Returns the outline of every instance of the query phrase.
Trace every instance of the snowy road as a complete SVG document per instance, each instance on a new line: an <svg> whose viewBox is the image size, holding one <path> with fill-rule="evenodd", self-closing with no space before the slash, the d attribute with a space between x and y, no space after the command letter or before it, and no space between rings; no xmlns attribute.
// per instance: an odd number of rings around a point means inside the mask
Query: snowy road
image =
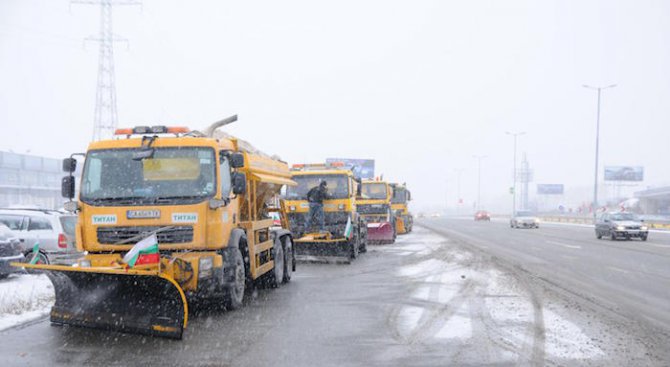
<svg viewBox="0 0 670 367"><path fill-rule="evenodd" d="M440 234L419 227L411 234L400 237L396 245L374 246L351 265L301 264L291 283L275 290L257 292L242 310L231 312L202 310L192 316L184 340L179 341L75 328L51 327L46 319L1 332L0 354L4 365L146 365L261 366L443 366L447 365L598 366L667 365L666 340L637 327L617 314L572 294L548 285L508 262L490 256L479 241L478 231L451 235L448 230L463 227L466 232L471 224L437 220L428 224L445 230ZM502 238L510 231L488 227ZM554 245L567 251L576 249Z"/></svg>

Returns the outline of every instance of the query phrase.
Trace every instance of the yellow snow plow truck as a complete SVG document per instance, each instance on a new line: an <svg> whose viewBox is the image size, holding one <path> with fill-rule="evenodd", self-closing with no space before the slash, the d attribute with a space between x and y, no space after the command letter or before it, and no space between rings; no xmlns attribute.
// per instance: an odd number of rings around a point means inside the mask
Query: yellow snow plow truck
<svg viewBox="0 0 670 367"><path fill-rule="evenodd" d="M351 170L338 162L323 164L296 164L292 166L292 178L298 185L288 187L281 205L285 225L295 235L294 250L299 260L338 261L342 260L349 262L357 257L360 252L367 252L367 229L364 222L357 212L355 198L360 192L360 181L355 178ZM323 202L324 225L321 229L320 218L313 218L308 227L308 217L310 213L310 204L307 197L310 189L319 186L322 182L326 183L328 195Z"/></svg>
<svg viewBox="0 0 670 367"><path fill-rule="evenodd" d="M290 279L295 267L291 234L287 229L274 229L268 204L284 185L294 185L287 164L253 149L246 142L214 131L219 127L236 120L234 116L214 124L204 132L160 126L117 129L115 139L91 142L85 157L78 200L66 203L67 210L77 212L76 247L87 254L73 266L14 264L28 268L43 270L53 283L56 297L50 316L52 323L101 328L181 339L188 322L188 302L199 298L223 304L228 310L241 308L246 289L258 285L277 287ZM74 173L77 163L73 157L63 161L64 170L71 173L62 182L62 195L73 200L75 193Z"/></svg>
<svg viewBox="0 0 670 367"><path fill-rule="evenodd" d="M409 201L411 200L411 192L407 189L406 184L396 184L392 183L391 186L393 189L393 196L391 202L391 208L395 215L396 219L396 232L399 234L405 234L412 231L413 223L413 217L408 208Z"/></svg>

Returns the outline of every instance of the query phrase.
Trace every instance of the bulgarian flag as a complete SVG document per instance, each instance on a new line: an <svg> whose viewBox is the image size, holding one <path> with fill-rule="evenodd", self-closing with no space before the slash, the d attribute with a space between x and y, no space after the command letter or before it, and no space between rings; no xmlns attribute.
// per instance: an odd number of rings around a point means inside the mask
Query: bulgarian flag
<svg viewBox="0 0 670 367"><path fill-rule="evenodd" d="M129 265L131 268L137 265L158 263L160 258L157 238L155 233L150 236L143 239L136 244L131 249L123 258L123 262Z"/></svg>
<svg viewBox="0 0 670 367"><path fill-rule="evenodd" d="M353 227L351 222L351 218L349 216L345 229L344 234L345 238L351 238Z"/></svg>

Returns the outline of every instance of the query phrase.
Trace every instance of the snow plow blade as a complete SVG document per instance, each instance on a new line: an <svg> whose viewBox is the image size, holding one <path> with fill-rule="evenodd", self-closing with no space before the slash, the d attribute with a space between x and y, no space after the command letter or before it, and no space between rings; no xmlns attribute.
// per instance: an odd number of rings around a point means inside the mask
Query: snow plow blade
<svg viewBox="0 0 670 367"><path fill-rule="evenodd" d="M346 262L350 261L351 255L351 244L345 239L334 239L320 238L310 235L306 235L294 241L294 250L296 255L296 259L300 261L331 262Z"/></svg>
<svg viewBox="0 0 670 367"><path fill-rule="evenodd" d="M180 339L187 324L188 308L184 292L173 279L153 272L144 272L136 270L85 268L45 265L24 266L43 270L54 285L56 300L50 314L51 323L102 329Z"/></svg>

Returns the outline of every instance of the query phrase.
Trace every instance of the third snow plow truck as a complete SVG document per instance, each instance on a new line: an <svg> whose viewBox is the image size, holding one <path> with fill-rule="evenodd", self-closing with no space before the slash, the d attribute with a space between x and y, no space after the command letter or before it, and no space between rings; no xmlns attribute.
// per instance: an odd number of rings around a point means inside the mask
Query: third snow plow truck
<svg viewBox="0 0 670 367"><path fill-rule="evenodd" d="M360 183L354 176L352 170L336 162L324 164L297 164L292 166L292 179L298 184L287 188L282 205L283 217L295 238L294 245L294 250L298 259L327 261L344 259L345 262L349 262L358 256L359 252L365 252L367 243L367 233L365 224L356 209L356 197L360 189ZM324 228L320 229L320 221L317 217L312 220L311 225L307 228L307 219L310 211L307 193L323 181L327 183L328 197L323 201L324 221Z"/></svg>
<svg viewBox="0 0 670 367"><path fill-rule="evenodd" d="M391 201L393 194L393 187L388 183L383 181L371 180L363 180L361 194L357 199L356 204L359 215L363 216L367 224L368 238L368 243L385 244L389 244L394 243L397 235L395 214L391 207Z"/></svg>
<svg viewBox="0 0 670 367"><path fill-rule="evenodd" d="M393 196L391 202L391 208L395 215L396 219L396 230L397 234L405 234L412 231L413 223L413 217L409 210L408 205L411 198L411 192L407 189L406 184L391 184L393 191Z"/></svg>
<svg viewBox="0 0 670 367"><path fill-rule="evenodd" d="M116 139L91 142L85 157L78 200L65 203L68 209L77 213L76 240L78 250L87 252L74 266L14 264L28 268L43 270L53 283L57 298L49 316L52 323L101 328L181 339L188 322L188 300L203 299L220 303L230 310L242 307L245 289L260 284L273 288L289 281L295 266L290 231L272 228L268 204L284 185L293 185L287 164L257 151L241 140L215 132L216 128L236 120L234 116L211 126L204 133L181 128L158 126L116 130ZM62 195L72 200L75 194L73 173L77 163L72 157L63 161L64 170L71 173L63 179Z"/></svg>

